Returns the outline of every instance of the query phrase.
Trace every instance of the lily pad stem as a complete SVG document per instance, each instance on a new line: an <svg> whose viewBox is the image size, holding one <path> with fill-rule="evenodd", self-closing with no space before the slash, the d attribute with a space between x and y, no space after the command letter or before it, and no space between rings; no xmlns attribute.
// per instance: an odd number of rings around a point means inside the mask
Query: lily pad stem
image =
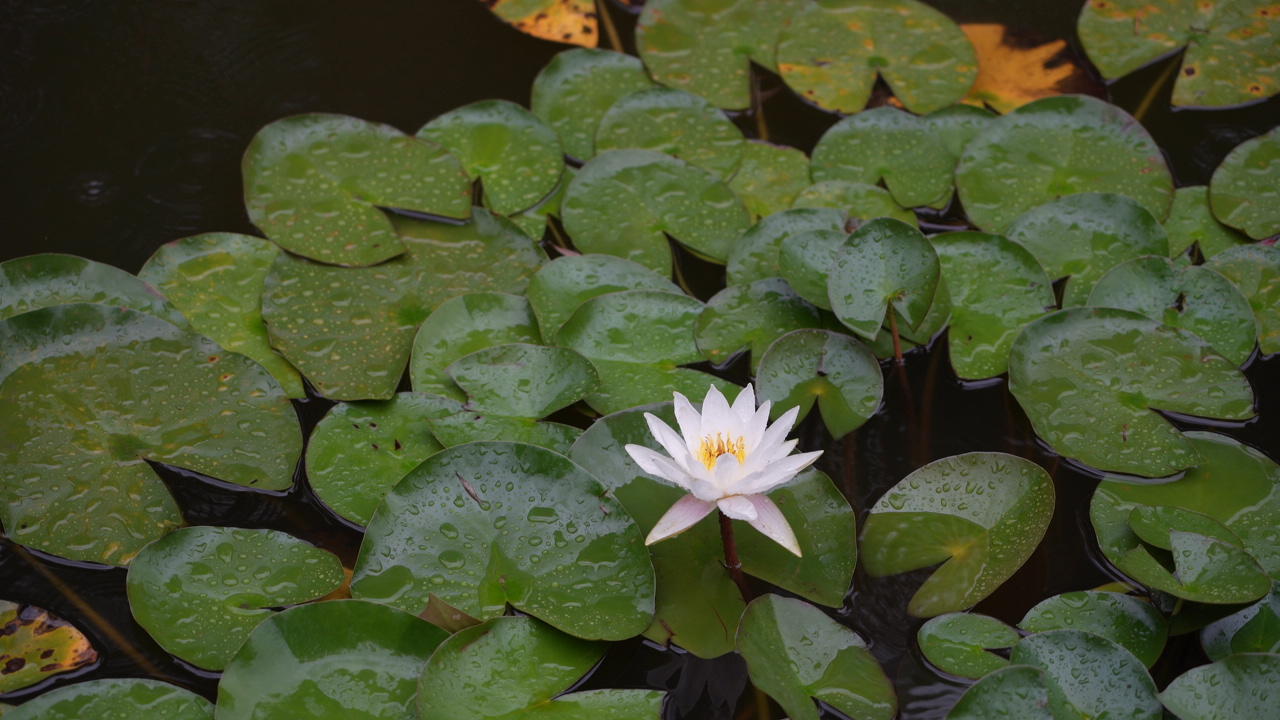
<svg viewBox="0 0 1280 720"><path fill-rule="evenodd" d="M742 568L741 562L738 555L732 520L722 512L717 509L724 552L724 562L740 592L744 601L751 602L751 592Z"/></svg>
<svg viewBox="0 0 1280 720"><path fill-rule="evenodd" d="M622 42L620 36L607 7L607 0L597 0L596 5L597 14L605 28L609 41L612 50L619 52L624 52Z"/></svg>
<svg viewBox="0 0 1280 720"><path fill-rule="evenodd" d="M1178 53L1168 61L1164 70L1153 84L1149 88L1133 114L1134 119L1141 122L1150 108L1160 90L1164 86L1175 70L1182 62L1182 54Z"/></svg>
<svg viewBox="0 0 1280 720"><path fill-rule="evenodd" d="M761 81L758 73L752 71L751 92L751 103L752 111L756 121L757 139L764 142L769 141L769 133L767 123L764 115L763 100L760 85Z"/></svg>
<svg viewBox="0 0 1280 720"><path fill-rule="evenodd" d="M901 342L895 313L890 309L889 315L891 334L892 337L895 361L899 365L904 364L904 358L901 346Z"/></svg>

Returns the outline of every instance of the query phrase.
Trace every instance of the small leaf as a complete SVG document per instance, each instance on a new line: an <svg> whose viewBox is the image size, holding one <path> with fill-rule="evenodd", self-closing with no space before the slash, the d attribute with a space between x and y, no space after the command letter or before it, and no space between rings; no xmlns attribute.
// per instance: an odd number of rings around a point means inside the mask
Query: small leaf
<svg viewBox="0 0 1280 720"><path fill-rule="evenodd" d="M824 228L792 233L780 244L778 263L780 274L799 296L817 307L829 310L831 306L829 287L829 277L836 259L849 240L848 234L842 227L832 229Z"/></svg>
<svg viewBox="0 0 1280 720"><path fill-rule="evenodd" d="M507 343L538 343L541 339L530 305L523 297L499 292L482 292L456 296L439 305L422 323L415 336L409 369L410 378L415 391L432 393L463 400L466 394L454 383L447 370L453 363L474 352Z"/></svg>
<svg viewBox="0 0 1280 720"><path fill-rule="evenodd" d="M1017 630L992 617L974 613L949 613L932 618L922 625L917 634L919 647L928 661L942 671L961 677L977 679L1008 666L1009 660L988 650L1012 647L1021 638Z"/></svg>
<svg viewBox="0 0 1280 720"><path fill-rule="evenodd" d="M838 210L827 208L784 209L760 220L748 230L731 247L726 269L726 284L731 285L747 285L766 278L783 276L780 257L781 249L789 237L813 230L826 230L834 233L844 230L846 216Z"/></svg>
<svg viewBox="0 0 1280 720"><path fill-rule="evenodd" d="M611 255L585 254L558 258L542 266L530 281L526 294L543 336L549 342L555 340L560 329L583 303L597 296L625 290L660 290L678 294L684 293L667 278L640 264Z"/></svg>
<svg viewBox="0 0 1280 720"><path fill-rule="evenodd" d="M919 328L932 302L940 275L939 260L932 246L917 229L899 221L883 218L866 224L853 233L836 255L830 269L828 287L831 308L843 324L865 339L874 340L890 308L901 315L909 328Z"/></svg>
<svg viewBox="0 0 1280 720"><path fill-rule="evenodd" d="M595 155L595 136L600 120L615 102L628 94L654 86L639 59L626 54L604 50L576 48L560 52L540 71L532 86L531 110L558 134L565 153L581 161L586 161Z"/></svg>
<svg viewBox="0 0 1280 720"><path fill-rule="evenodd" d="M937 208L946 206L952 194L952 177L957 159L947 153L931 129L928 120L889 106L883 106L845 117L825 132L813 150L812 176L815 181L840 180L875 185L883 181L897 203L904 207L929 206Z"/></svg>
<svg viewBox="0 0 1280 720"><path fill-rule="evenodd" d="M724 365L742 351L750 352L752 369L758 368L765 351L779 337L795 329L820 327L824 324L818 309L801 298L780 278L767 278L745 286L728 286L712 297L699 315L695 329L695 340L704 357L714 365Z"/></svg>
<svg viewBox="0 0 1280 720"><path fill-rule="evenodd" d="M90 718L106 720L213 720L214 706L208 700L180 687L156 680L131 678L110 678L85 681L58 688L25 702L16 708L8 709L3 713L5 720L86 720Z"/></svg>
<svg viewBox="0 0 1280 720"><path fill-rule="evenodd" d="M915 226L917 222L915 214L897 204L890 193L879 186L841 180L829 180L813 184L801 191L792 204L792 208L833 208L841 211L852 220L847 225L855 227L863 222L882 217L892 218Z"/></svg>
<svg viewBox="0 0 1280 720"><path fill-rule="evenodd" d="M1230 249L1213 256L1204 266L1226 276L1248 300L1257 321L1258 339L1262 354L1267 355L1280 352L1280 248L1258 245L1249 245Z"/></svg>
<svg viewBox="0 0 1280 720"><path fill-rule="evenodd" d="M602 118L596 132L596 147L598 151L633 148L662 152L708 171L722 179L732 176L742 157L745 142L742 133L725 114L698 95L670 88L656 87L638 91L619 99Z"/></svg>
<svg viewBox="0 0 1280 720"><path fill-rule="evenodd" d="M1163 652L1168 632L1168 624L1163 615L1148 602L1116 592L1078 591L1053 596L1041 601L1027 612L1019 623L1021 629L1034 633L1065 629L1080 630L1101 636L1129 650L1147 667L1153 666Z"/></svg>
<svg viewBox="0 0 1280 720"><path fill-rule="evenodd" d="M810 166L808 157L798 149L751 139L742 145L742 159L728 186L740 197L753 218L758 219L790 208L800 192L809 186Z"/></svg>
<svg viewBox="0 0 1280 720"><path fill-rule="evenodd" d="M448 373L456 385L466 393L469 407L478 411L505 416L535 419L545 417L580 400L598 386L598 376L588 360L572 350L524 343L511 343L482 349L460 358L448 367Z"/></svg>
<svg viewBox="0 0 1280 720"><path fill-rule="evenodd" d="M1231 151L1214 172L1209 187L1209 200L1214 215L1226 225L1240 229L1254 239L1261 239L1280 234L1280 159L1280 128L1274 128L1270 132L1243 142ZM1272 92L1280 91L1280 87L1273 87ZM1280 76L1274 85L1280 86Z"/></svg>
<svg viewBox="0 0 1280 720"><path fill-rule="evenodd" d="M756 376L760 397L774 401L773 415L777 417L792 407L800 407L799 419L806 417L816 400L826 425L833 438L839 439L860 426L878 410L883 394L883 381L878 361L859 341L844 335L819 329L792 331L777 339L763 356Z"/></svg>
<svg viewBox="0 0 1280 720"><path fill-rule="evenodd" d="M1177 188L1169 215L1164 224L1169 240L1169 257L1175 258L1184 254L1194 243L1203 257L1210 258L1222 251L1250 242L1245 235L1223 224L1213 215L1209 205L1208 187L1202 185Z"/></svg>
<svg viewBox="0 0 1280 720"><path fill-rule="evenodd" d="M88 667L98 662L99 654L85 635L69 622L41 608L0 600L0 694L7 694L39 683L50 677Z"/></svg>
<svg viewBox="0 0 1280 720"><path fill-rule="evenodd" d="M46 253L17 258L0 263L0 320L42 308L75 303L90 303L129 308L155 316L180 327L188 327L188 322L184 315L147 282L115 267L72 255Z"/></svg>
<svg viewBox="0 0 1280 720"><path fill-rule="evenodd" d="M1160 700L1168 710L1183 720L1233 720L1237 718L1264 718L1274 713L1276 692L1280 690L1280 654L1247 653L1230 656L1214 663L1193 668L1172 681L1160 696Z"/></svg>
<svg viewBox="0 0 1280 720"><path fill-rule="evenodd" d="M423 401L427 412L426 423L432 435L446 448L473 442L500 441L526 443L564 454L582 432L578 428L553 422L540 422L533 418L515 417L480 411L459 400L434 394L423 394Z"/></svg>
<svg viewBox="0 0 1280 720"><path fill-rule="evenodd" d="M1218 661L1236 653L1280 653L1280 590L1274 587L1271 593L1255 603L1207 625L1200 633L1200 643L1211 660Z"/></svg>

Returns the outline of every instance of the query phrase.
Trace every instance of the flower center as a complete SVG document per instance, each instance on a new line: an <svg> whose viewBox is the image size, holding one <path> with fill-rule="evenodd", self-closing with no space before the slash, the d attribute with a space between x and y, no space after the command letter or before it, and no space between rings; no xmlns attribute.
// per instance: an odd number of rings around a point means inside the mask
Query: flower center
<svg viewBox="0 0 1280 720"><path fill-rule="evenodd" d="M745 439L741 437L733 438L717 433L714 437L705 435L696 453L696 458L709 470L714 470L717 461L720 456L726 454L734 454L740 463L744 462L746 456Z"/></svg>

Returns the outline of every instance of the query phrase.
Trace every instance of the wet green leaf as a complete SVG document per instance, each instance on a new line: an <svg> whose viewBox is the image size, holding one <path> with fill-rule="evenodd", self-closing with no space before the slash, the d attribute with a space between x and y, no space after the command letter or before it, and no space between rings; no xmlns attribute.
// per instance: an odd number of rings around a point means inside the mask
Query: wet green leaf
<svg viewBox="0 0 1280 720"><path fill-rule="evenodd" d="M990 616L973 613L949 613L932 618L921 626L917 634L917 641L922 652L929 662L944 672L961 677L977 679L1008 666L1009 660L988 650L1010 648L1019 641L1020 636L1017 630Z"/></svg>
<svg viewBox="0 0 1280 720"><path fill-rule="evenodd" d="M541 241L546 233L552 217L559 217L564 194L567 189L569 183L576 174L576 168L566 166L560 178L552 192L533 206L519 213L508 216L509 220L535 241Z"/></svg>
<svg viewBox="0 0 1280 720"><path fill-rule="evenodd" d="M1234 720L1238 718L1263 718L1274 714L1276 693L1280 690L1280 654L1247 653L1230 656L1214 663L1193 668L1171 682L1159 698L1164 706L1183 720Z"/></svg>
<svg viewBox="0 0 1280 720"><path fill-rule="evenodd" d="M1043 671L1022 664L997 670L988 674L964 693L946 716L946 720L1015 720L1074 720L1075 716L1055 714L1050 705L1049 692Z"/></svg>
<svg viewBox="0 0 1280 720"><path fill-rule="evenodd" d="M412 471L386 497L370 522L352 584L352 595L388 603L411 612L421 612L430 594L480 620L503 615L508 604L576 636L594 639L624 639L643 632L654 615L654 574L638 527L624 509L590 475L563 456L532 445L501 442L479 442L450 448L431 457Z"/></svg>
<svg viewBox="0 0 1280 720"><path fill-rule="evenodd" d="M1231 151L1214 172L1209 189L1209 200L1214 215L1226 225L1240 229L1253 238L1261 239L1280 234L1280 128L1274 128L1270 132L1242 143ZM1280 84L1280 73L1275 81ZM1276 17L1280 19L1280 12L1275 12ZM1277 59L1280 63L1280 50Z"/></svg>
<svg viewBox="0 0 1280 720"><path fill-rule="evenodd" d="M795 329L820 327L824 324L817 308L798 296L783 279L774 277L760 280L745 286L728 286L710 299L699 315L695 329L695 340L704 357L714 365L724 365L740 352L749 351L753 370L759 367L761 358L776 339Z"/></svg>
<svg viewBox="0 0 1280 720"><path fill-rule="evenodd" d="M305 389L299 372L271 348L262 315L262 296L267 274L282 251L274 244L256 237L231 233L206 233L177 240L161 246L147 261L139 272L139 277L159 289L191 322L193 328L228 350L246 355L265 367L279 382L290 398L305 398Z"/></svg>
<svg viewBox="0 0 1280 720"><path fill-rule="evenodd" d="M917 617L929 617L970 608L1014 574L1031 555L1047 529L1054 507L1054 488L1048 474L1032 462L1003 453L973 452L933 461L908 475L877 501L865 523L862 538L863 567L873 576L895 574L943 563L922 585L908 604L908 612Z"/></svg>
<svg viewBox="0 0 1280 720"><path fill-rule="evenodd" d="M554 341L563 325L584 302L599 295L628 290L660 290L678 294L684 293L667 278L640 264L611 255L587 254L558 258L542 266L531 280L526 294L543 336L548 341Z"/></svg>
<svg viewBox="0 0 1280 720"><path fill-rule="evenodd" d="M599 413L607 414L642 405L665 401L674 392L679 392L689 397L704 395L710 385L714 385L731 400L741 388L733 383L702 371L683 367L670 367L666 364L648 364L592 358L592 363L596 368L601 381L599 389L586 399L588 404Z"/></svg>
<svg viewBox="0 0 1280 720"><path fill-rule="evenodd" d="M523 33L546 40L581 45L593 49L598 42L597 9L594 0L481 0L495 15Z"/></svg>
<svg viewBox="0 0 1280 720"><path fill-rule="evenodd" d="M768 594L754 600L743 614L737 637L738 652L744 657L752 683L770 695L795 720L819 720L819 711L815 700L824 702L849 717L861 720L890 720L897 712L897 700L891 683L861 637L803 601Z"/></svg>
<svg viewBox="0 0 1280 720"><path fill-rule="evenodd" d="M974 49L960 28L942 13L916 0L817 0L798 12L778 39L777 60L781 76L800 96L824 109L850 114L862 110L866 104L877 76L882 77L907 109L920 114L930 112L962 100L977 76L978 66Z"/></svg>
<svg viewBox="0 0 1280 720"><path fill-rule="evenodd" d="M833 266L842 249L849 242L849 236L843 227L831 229L823 228L791 233L779 244L778 263L780 274L799 296L819 308L830 310L829 277Z"/></svg>
<svg viewBox="0 0 1280 720"><path fill-rule="evenodd" d="M255 627L274 612L273 608L298 604L323 597L340 587L345 577L337 556L282 532L220 527L191 527L178 530L147 546L130 565L127 586L130 608L136 621L167 651L199 667L211 670L223 670Z"/></svg>
<svg viewBox="0 0 1280 720"><path fill-rule="evenodd" d="M285 254L278 259L267 279L262 311L273 345L311 381L321 395L336 400L387 399L395 393L408 360L416 331L425 318L445 300L466 292L502 291L520 293L545 256L535 243L508 222L477 207L472 222L460 226L397 218L400 237L408 249L401 257L374 267L353 269L328 266Z"/></svg>
<svg viewBox="0 0 1280 720"><path fill-rule="evenodd" d="M840 210L850 218L852 226L880 217L890 217L916 226L917 220L914 213L899 206L888 191L876 185L840 180L829 180L813 184L801 191L792 204L792 208L834 208Z"/></svg>
<svg viewBox="0 0 1280 720"><path fill-rule="evenodd" d="M958 104L946 107L928 114L923 118L934 137L952 161L952 168L959 161L965 148L972 139L988 128L999 115L987 109L965 104Z"/></svg>
<svg viewBox="0 0 1280 720"><path fill-rule="evenodd" d="M99 655L87 636L69 622L41 608L0 599L0 694L7 694L39 683L50 677L92 665L98 661Z"/></svg>
<svg viewBox="0 0 1280 720"><path fill-rule="evenodd" d="M878 410L883 394L883 381L878 363L870 351L855 339L841 334L818 329L792 331L777 339L768 349L759 365L757 380L760 396L775 403L772 415L776 417L791 407L800 407L800 419L805 418L816 400L828 431L837 439L859 427Z"/></svg>
<svg viewBox="0 0 1280 720"><path fill-rule="evenodd" d="M1064 720L1085 717L1107 717L1158 720L1163 716L1155 685L1142 663L1124 648L1100 636L1078 630L1054 630L1026 637L1015 646L1010 661L1016 666L1028 666L1041 671L1038 680L1047 690L1049 709L1054 720Z"/></svg>
<svg viewBox="0 0 1280 720"><path fill-rule="evenodd" d="M433 650L448 637L446 632L408 613L386 605L356 600L337 600L295 607L267 618L253 632L227 668L218 684L217 720L403 720L412 717L417 679Z"/></svg>
<svg viewBox="0 0 1280 720"><path fill-rule="evenodd" d="M1230 107L1257 101L1280 92L1280 76L1276 69L1280 61L1280 52L1274 40L1280 29L1280 17L1269 0L1168 0L1155 4L1138 0L1096 0L1085 4L1078 20L1078 34L1086 52L1107 80L1118 78L1186 47L1172 94L1173 106L1210 107Z"/></svg>
<svg viewBox="0 0 1280 720"><path fill-rule="evenodd" d="M662 87L655 87L638 91L619 99L602 118L596 132L596 147L598 151L633 148L662 152L704 169L723 179L729 178L737 168L742 157L745 142L742 133L724 113L699 96L685 91Z"/></svg>
<svg viewBox="0 0 1280 720"><path fill-rule="evenodd" d="M205 699L185 689L157 680L130 678L112 678L91 680L58 688L3 712L6 720L147 720L212 720L214 713L213 705Z"/></svg>
<svg viewBox="0 0 1280 720"><path fill-rule="evenodd" d="M1258 245L1250 245L1226 250L1214 256L1205 265L1227 277L1248 300L1257 321L1259 346L1263 355L1280 352L1280 248Z"/></svg>
<svg viewBox="0 0 1280 720"><path fill-rule="evenodd" d="M432 435L446 447L481 441L498 441L517 442L540 446L564 454L582 432L578 428L553 422L541 422L534 418L506 416L473 408L466 402L438 395L424 394L423 402L427 412L426 423Z"/></svg>
<svg viewBox="0 0 1280 720"><path fill-rule="evenodd" d="M603 643L589 642L565 635L532 617L499 617L459 632L441 644L428 662L418 683L417 717L423 720L497 720L511 718L574 720L660 720L665 693L654 690L593 690L565 694L602 659L606 648Z"/></svg>
<svg viewBox="0 0 1280 720"><path fill-rule="evenodd" d="M316 494L331 510L354 523L366 525L383 496L410 470L443 447L429 432L426 420L433 405L421 393L399 393L389 400L336 404L317 425L309 438L306 453L306 465L309 484Z"/></svg>
<svg viewBox="0 0 1280 720"><path fill-rule="evenodd" d="M1174 258L1184 254L1193 244L1198 247L1203 257L1210 258L1227 249L1249 242L1247 237L1222 223L1213 215L1209 205L1208 186L1179 187L1175 192L1174 200L1164 225L1169 241L1169 257Z"/></svg>
<svg viewBox="0 0 1280 720"><path fill-rule="evenodd" d="M1056 595L1043 600L1028 611L1019 623L1019 627L1028 632L1036 633L1054 630L1078 630L1099 635L1129 650L1147 667L1154 665L1163 651L1168 633L1168 624L1163 615L1149 603L1134 597L1114 592L1092 591L1078 591Z"/></svg>
<svg viewBox="0 0 1280 720"><path fill-rule="evenodd" d="M1280 653L1280 588L1273 587L1272 592L1257 602L1206 626L1200 633L1201 644L1209 658L1215 661L1222 660L1235 653Z"/></svg>
<svg viewBox="0 0 1280 720"><path fill-rule="evenodd" d="M810 160L801 150L757 140L749 140L742 147L741 161L728 186L740 197L753 218L758 219L790 208L800 192L810 185Z"/></svg>
<svg viewBox="0 0 1280 720"><path fill-rule="evenodd" d="M958 157L946 151L932 128L929 120L889 106L883 106L845 117L826 131L813 150L812 176L815 181L842 180L873 185L883 181L897 203L904 207L928 206L937 208L946 206L952 194L952 174Z"/></svg>
<svg viewBox="0 0 1280 720"><path fill-rule="evenodd" d="M468 407L483 412L512 417L542 418L576 402L595 389L598 383L597 374L587 359L572 350L524 343L515 343L495 346L474 352L449 365L448 372L454 383L468 395Z"/></svg>
<svg viewBox="0 0 1280 720"><path fill-rule="evenodd" d="M799 208L780 211L763 218L742 235L731 247L726 269L726 284L731 285L747 285L766 278L783 276L780 256L781 250L789 237L815 230L823 230L835 233L844 230L846 218L841 211L831 208ZM823 292L822 301L827 300Z"/></svg>
<svg viewBox="0 0 1280 720"><path fill-rule="evenodd" d="M1241 421L1254 416L1252 388L1242 373L1201 339L1182 329L1165 326L1133 312L1109 308L1074 308L1055 312L1029 324L1015 340L1010 357L1010 388L1038 434L1058 453L1101 470L1158 478L1197 465L1202 460L1187 438L1154 410Z"/></svg>
<svg viewBox="0 0 1280 720"><path fill-rule="evenodd" d="M466 394L454 383L447 370L453 363L474 352L507 343L538 343L541 339L529 302L524 297L498 292L480 292L456 296L440 304L420 326L415 337L409 365L409 375L415 391L432 393L463 400Z"/></svg>
<svg viewBox="0 0 1280 720"><path fill-rule="evenodd" d="M605 50L576 48L560 52L541 70L533 83L531 101L532 112L558 133L564 152L584 162L595 155L595 136L600 120L615 102L628 94L654 86L639 59L629 55Z"/></svg>
<svg viewBox="0 0 1280 720"><path fill-rule="evenodd" d="M1166 218L1173 194L1172 179L1159 148L1145 129L1122 109L1087 95L1064 95L1035 100L994 121L965 147L955 177L959 197L971 221L981 230L1001 232L1026 211L1064 196L1085 192L1116 193L1133 199L1159 220Z"/></svg>
<svg viewBox="0 0 1280 720"><path fill-rule="evenodd" d="M286 117L260 128L246 151L242 167L248 218L270 239L292 253L326 263L351 266L371 266L406 252L406 246L383 208L404 209L455 218L466 218L470 212L470 184L459 160L439 145L405 135L393 127L342 115L315 113Z"/></svg>
<svg viewBox="0 0 1280 720"><path fill-rule="evenodd" d="M183 523L172 496L147 461L182 467L245 487L278 490L290 487L302 442L296 414L275 380L260 366L242 355L229 353L203 337L141 312L90 303L49 307L0 321L0 517L11 540L73 560L126 565L143 546Z"/></svg>
<svg viewBox="0 0 1280 720"><path fill-rule="evenodd" d="M468 176L482 183L484 204L497 213L507 215L528 209L549 195L555 188L564 170L563 152L555 132L532 113L519 105L505 100L484 100L457 108L435 118L418 130L417 137L433 142L449 151L460 161Z"/></svg>
<svg viewBox="0 0 1280 720"><path fill-rule="evenodd" d="M636 43L640 55L656 81L703 96L716 106L729 109L746 109L750 103L750 61L770 70L776 70L775 54L779 33L793 15L807 4L800 0L648 0L637 24Z"/></svg>
<svg viewBox="0 0 1280 720"><path fill-rule="evenodd" d="M0 263L0 320L42 308L74 303L90 303L129 308L153 315L180 327L187 327L187 321L183 314L146 282L117 268L72 255L46 253L17 258Z"/></svg>
<svg viewBox="0 0 1280 720"><path fill-rule="evenodd" d="M864 225L854 232L836 254L829 271L828 292L832 309L843 324L865 339L874 340L891 309L903 318L909 328L919 327L931 305L940 275L939 260L932 246L917 229L905 223L882 217Z"/></svg>
<svg viewBox="0 0 1280 720"><path fill-rule="evenodd" d="M628 149L603 152L585 165L569 185L562 207L563 224L579 250L589 253L598 252L628 258L665 275L669 270L672 258L667 236L674 238L696 254L723 263L731 245L749 225L749 216L741 201L728 186L711 173L664 154L652 151Z"/></svg>
<svg viewBox="0 0 1280 720"><path fill-rule="evenodd" d="M952 365L959 378L980 379L998 376L1007 371L1010 349L1017 334L1027 323L1045 314L1055 303L1052 286L1039 263L1026 249L1000 236L974 232L954 232L937 235L931 239L938 258L951 306L950 316L949 351Z"/></svg>

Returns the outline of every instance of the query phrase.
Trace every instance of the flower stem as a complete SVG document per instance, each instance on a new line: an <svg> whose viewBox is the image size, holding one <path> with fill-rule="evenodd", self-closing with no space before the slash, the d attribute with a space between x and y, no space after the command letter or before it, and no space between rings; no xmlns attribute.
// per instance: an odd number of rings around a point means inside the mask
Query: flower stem
<svg viewBox="0 0 1280 720"><path fill-rule="evenodd" d="M717 510L720 527L726 567L729 571L745 602L750 602L751 594L737 551L735 536L731 519L722 512Z"/></svg>

